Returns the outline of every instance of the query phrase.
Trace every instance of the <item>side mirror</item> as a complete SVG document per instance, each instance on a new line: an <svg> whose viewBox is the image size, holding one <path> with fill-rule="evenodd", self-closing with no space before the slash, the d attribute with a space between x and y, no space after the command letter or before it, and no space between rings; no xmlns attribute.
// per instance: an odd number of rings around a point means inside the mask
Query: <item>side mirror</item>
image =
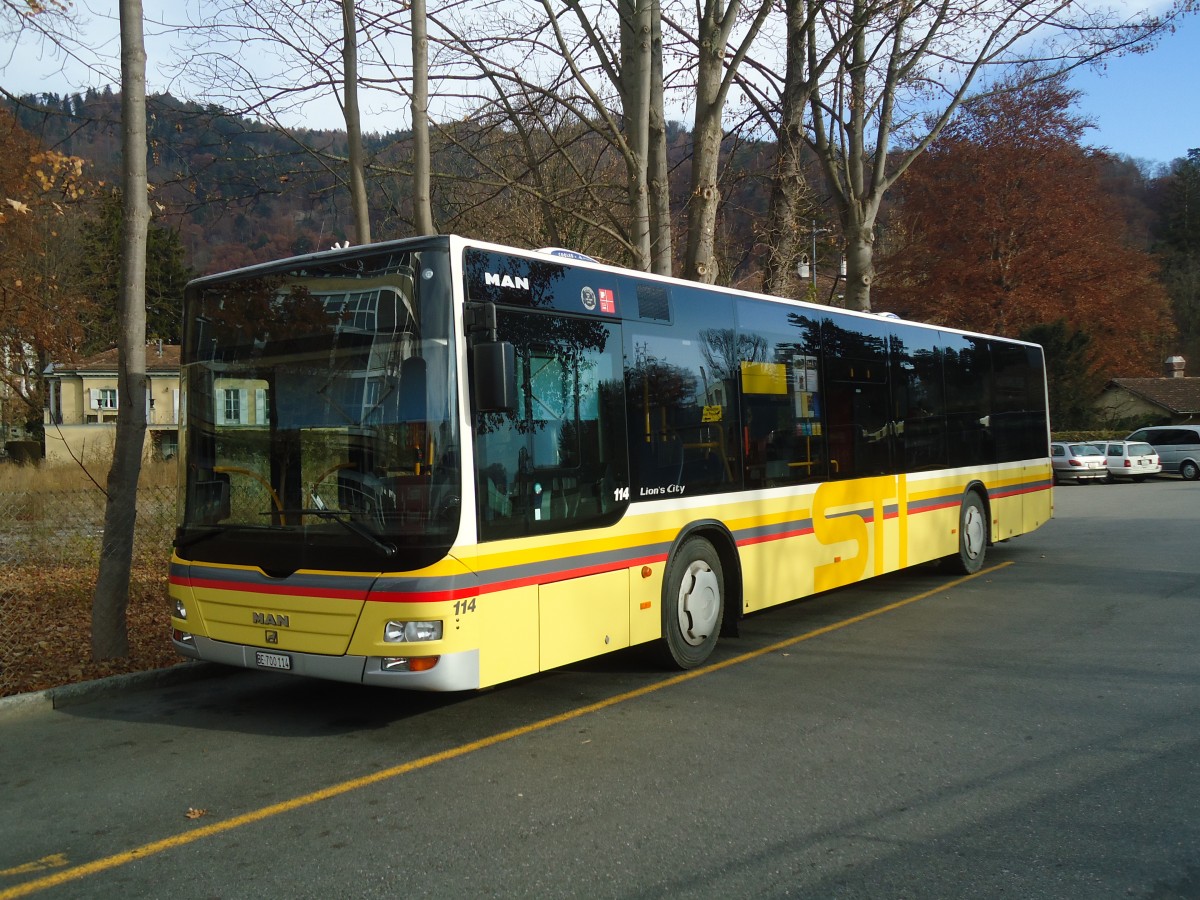
<svg viewBox="0 0 1200 900"><path fill-rule="evenodd" d="M473 348L474 388L475 410L481 412L514 411L517 406L517 388L515 351L512 343L496 340L476 342Z"/></svg>

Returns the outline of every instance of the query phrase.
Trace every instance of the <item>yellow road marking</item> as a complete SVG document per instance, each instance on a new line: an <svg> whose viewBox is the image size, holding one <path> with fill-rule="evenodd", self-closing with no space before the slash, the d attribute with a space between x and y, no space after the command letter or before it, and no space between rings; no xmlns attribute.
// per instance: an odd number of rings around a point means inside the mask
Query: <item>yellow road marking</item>
<svg viewBox="0 0 1200 900"><path fill-rule="evenodd" d="M217 822L64 870L0 891L0 900L10 900L73 881L163 852L329 799L546 729L708 674L732 667L898 609L1011 565L1005 562L922 593L770 645L575 709L395 766ZM0 875L26 873L42 862L66 858L61 853L4 872Z"/></svg>
<svg viewBox="0 0 1200 900"><path fill-rule="evenodd" d="M65 854L59 853L44 857L38 860L6 869L0 870L0 877L32 873L50 868L55 868L67 865L68 860Z"/></svg>

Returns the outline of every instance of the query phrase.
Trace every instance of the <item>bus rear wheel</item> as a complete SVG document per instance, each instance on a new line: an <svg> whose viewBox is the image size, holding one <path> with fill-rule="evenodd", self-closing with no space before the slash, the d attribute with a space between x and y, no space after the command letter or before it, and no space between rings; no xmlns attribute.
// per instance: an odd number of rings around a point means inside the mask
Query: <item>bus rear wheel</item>
<svg viewBox="0 0 1200 900"><path fill-rule="evenodd" d="M664 581L662 611L662 637L661 648L664 661L682 669L692 668L704 662L714 649L719 635L724 611L725 583L719 556L710 541L700 537L691 537L684 541L670 561Z"/></svg>
<svg viewBox="0 0 1200 900"><path fill-rule="evenodd" d="M959 574L974 574L982 568L985 559L988 539L988 523L986 511L982 500L978 494L972 491L965 495L960 510L959 539L959 549L957 554L945 558L944 562L949 570Z"/></svg>

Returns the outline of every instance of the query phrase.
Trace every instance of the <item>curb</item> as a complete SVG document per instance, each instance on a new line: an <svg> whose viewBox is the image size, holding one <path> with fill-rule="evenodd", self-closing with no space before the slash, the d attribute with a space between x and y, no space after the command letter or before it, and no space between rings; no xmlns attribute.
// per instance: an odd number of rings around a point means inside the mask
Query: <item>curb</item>
<svg viewBox="0 0 1200 900"><path fill-rule="evenodd" d="M123 693L184 683L231 673L238 670L225 666L206 662L188 661L166 668L111 676L101 679L71 684L0 698L0 722L20 716L85 704Z"/></svg>

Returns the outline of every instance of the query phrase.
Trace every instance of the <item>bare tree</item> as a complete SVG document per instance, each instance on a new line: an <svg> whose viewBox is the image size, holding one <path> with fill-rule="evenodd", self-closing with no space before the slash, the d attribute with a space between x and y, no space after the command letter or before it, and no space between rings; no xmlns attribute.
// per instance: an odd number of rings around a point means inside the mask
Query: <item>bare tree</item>
<svg viewBox="0 0 1200 900"><path fill-rule="evenodd" d="M398 89L380 75L385 66L375 51L365 60L363 48L377 48L376 40L389 20L393 5L342 0L213 0L202 7L198 21L187 26L176 24L188 47L176 69L207 99L220 103L232 113L257 117L303 146L310 155L346 185L354 215L356 241L363 244L371 240L367 184L368 161L362 139L360 87ZM305 144L304 130L288 123L308 105L331 99L338 104L347 132L347 155L342 159L328 149Z"/></svg>
<svg viewBox="0 0 1200 900"><path fill-rule="evenodd" d="M555 40L575 79L597 113L593 121L606 123L603 133L620 153L625 163L628 212L628 237L634 268L670 274L673 245L665 167L666 137L663 96L661 29L661 9L658 0L615 0L619 48L611 48L598 21L597 9L574 2L565 6L574 15L582 42L574 43L565 35L560 15L550 0L542 0L543 7L554 28ZM583 61L585 52L596 60L596 68L615 92L610 106L608 94L590 80ZM652 192L651 171L657 176ZM664 212L664 196L668 207Z"/></svg>
<svg viewBox="0 0 1200 900"><path fill-rule="evenodd" d="M772 0L754 0L745 11L741 0L706 0L697 6L695 110L692 140L692 171L688 213L688 234L682 275L687 278L708 283L714 282L718 276L715 252L716 221L720 200L718 184L726 102L741 65L772 8ZM729 51L730 40L744 11L750 20L734 49ZM677 21L674 27L683 35L691 32Z"/></svg>
<svg viewBox="0 0 1200 900"><path fill-rule="evenodd" d="M665 82L663 56L662 12L660 0L652 0L650 50L651 79L648 115L650 140L647 177L651 233L651 272L671 276L674 262L674 252L667 141L668 124L665 113Z"/></svg>
<svg viewBox="0 0 1200 900"><path fill-rule="evenodd" d="M149 210L147 195L146 59L141 0L120 0L120 20L122 89L123 215L123 249L119 319L120 339L118 349L118 396L121 400L112 466L107 479L107 497L100 562L92 609L92 653L94 660L128 655L128 640L126 616L131 571L138 482L146 431L145 280Z"/></svg>
<svg viewBox="0 0 1200 900"><path fill-rule="evenodd" d="M886 192L941 133L967 97L987 94L1011 72L1037 66L1038 78L1049 78L1118 53L1142 49L1187 9L1188 2L1177 2L1158 16L1134 16L1064 0L972 0L957 4L944 0L846 0L821 4L821 15L809 17L808 51L811 61L822 46L838 46L838 60L810 94L811 128L807 141L819 159L846 241L847 277L846 306L869 312L876 222Z"/></svg>
<svg viewBox="0 0 1200 900"><path fill-rule="evenodd" d="M780 296L795 296L801 289L796 280L798 262L808 257L805 231L811 228L820 211L819 203L804 167L805 119L813 91L850 36L846 34L837 42L809 50L816 20L826 5L820 0L784 0L784 64L782 77L770 55L747 59L739 76L739 86L775 137L777 154L771 178L771 190L767 219L760 240L766 249L763 263L762 290Z"/></svg>
<svg viewBox="0 0 1200 900"><path fill-rule="evenodd" d="M569 220L579 224L607 221L602 230L620 246L620 253L632 267L670 274L674 253L667 166L661 12L658 0L541 1L542 15L531 21L523 8L515 12L511 4L499 3L454 15L443 9L438 22L445 49L480 75L475 80L492 90L460 94L472 120L494 122L493 109L506 110L510 127L527 147L527 165L511 172L513 189L536 193L549 232L576 229L560 227ZM541 152L557 146L562 165L586 179L585 161L595 146L581 135L585 132L604 140L621 159L625 172L621 216L615 216L609 184L582 188L600 202L580 205L534 171L549 160ZM584 157L570 158L586 147Z"/></svg>
<svg viewBox="0 0 1200 900"><path fill-rule="evenodd" d="M620 0L618 7L620 19L620 69L615 73L621 96L626 146L631 236L638 268L645 270L650 268L652 239L649 201L650 119L650 94L653 84L651 58L653 26L651 16L654 8L650 0Z"/></svg>
<svg viewBox="0 0 1200 900"><path fill-rule="evenodd" d="M0 72L5 71L18 44L38 42L51 58L61 60L64 68L71 62L77 63L84 69L93 68L96 62L82 38L85 30L71 4L65 0L0 0L0 35L8 49L0 49ZM7 91L3 91L3 95L15 100Z"/></svg>
<svg viewBox="0 0 1200 900"><path fill-rule="evenodd" d="M354 0L341 0L342 24L342 65L343 93L342 110L347 132L351 203L353 209L357 243L364 244L371 242L371 229L364 169L365 165L361 129L361 118L358 99L358 42Z"/></svg>
<svg viewBox="0 0 1200 900"><path fill-rule="evenodd" d="M425 0L411 0L412 101L411 106L412 115L413 153L412 192L414 227L418 234L431 235L437 232L433 216L431 180L432 153L429 124L429 95L428 20Z"/></svg>

